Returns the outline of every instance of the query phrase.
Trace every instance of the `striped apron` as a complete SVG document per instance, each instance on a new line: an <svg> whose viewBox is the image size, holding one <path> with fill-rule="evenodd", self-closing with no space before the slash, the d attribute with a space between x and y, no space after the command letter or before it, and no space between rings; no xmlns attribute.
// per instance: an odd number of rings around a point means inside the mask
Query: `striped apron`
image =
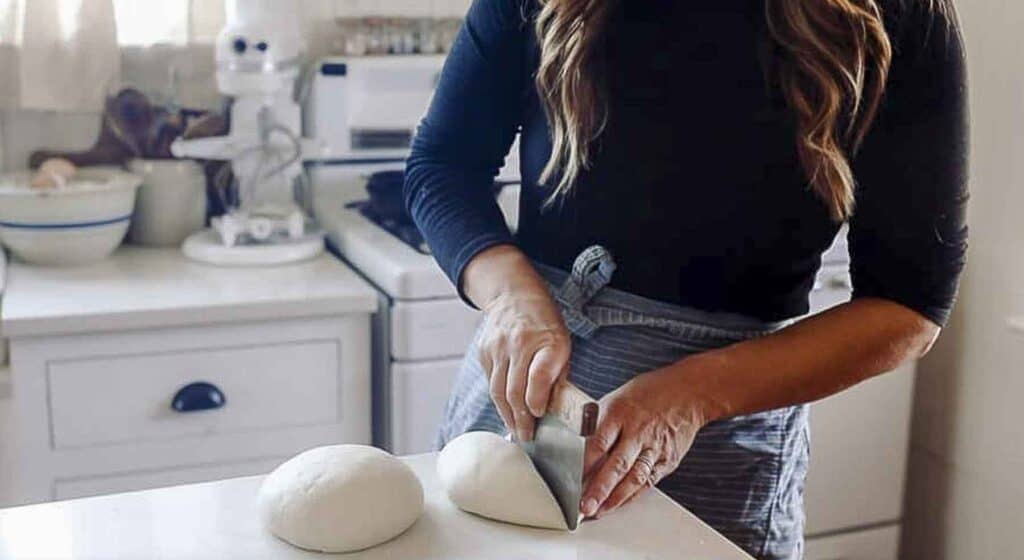
<svg viewBox="0 0 1024 560"><path fill-rule="evenodd" d="M809 432L806 406L797 406L711 423L702 429L678 469L659 483L658 488L756 558L775 560L801 559L803 551L803 487L808 464ZM597 400L642 373L658 369L691 355L773 332L785 325L765 323L745 316L706 312L659 302L607 287L616 266L609 253L601 247L591 247L578 257L571 274L539 264L537 269L547 279L573 336L573 350L570 361L570 380ZM468 352L447 405L438 443L442 445L466 431L486 430L504 434L506 429L489 397L487 376L478 361L476 340Z"/></svg>

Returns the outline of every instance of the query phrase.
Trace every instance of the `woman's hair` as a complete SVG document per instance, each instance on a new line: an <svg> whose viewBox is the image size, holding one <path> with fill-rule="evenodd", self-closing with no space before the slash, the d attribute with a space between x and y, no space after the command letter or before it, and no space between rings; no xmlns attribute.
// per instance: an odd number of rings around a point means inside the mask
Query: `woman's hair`
<svg viewBox="0 0 1024 560"><path fill-rule="evenodd" d="M878 0L765 0L765 17L774 49L768 70L773 84L778 88L796 118L798 156L811 187L837 222L847 219L853 210L855 184L850 161L873 123L883 96L893 52ZM552 154L540 178L546 184L557 178L550 201L568 194L581 173L590 166L597 140L608 118L603 46L605 29L618 2L614 0L541 0L535 26L542 53L535 82L552 131Z"/></svg>

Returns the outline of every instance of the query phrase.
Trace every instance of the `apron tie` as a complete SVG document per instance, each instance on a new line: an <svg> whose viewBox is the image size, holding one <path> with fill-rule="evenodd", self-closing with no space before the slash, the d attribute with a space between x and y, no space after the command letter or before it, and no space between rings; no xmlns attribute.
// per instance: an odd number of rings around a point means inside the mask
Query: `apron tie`
<svg viewBox="0 0 1024 560"><path fill-rule="evenodd" d="M554 293L555 298L561 305L567 327L574 335L584 338L590 338L600 326L586 313L586 306L600 290L609 285L616 268L615 262L609 251L603 247L595 245L588 248L577 257L570 275L563 284Z"/></svg>

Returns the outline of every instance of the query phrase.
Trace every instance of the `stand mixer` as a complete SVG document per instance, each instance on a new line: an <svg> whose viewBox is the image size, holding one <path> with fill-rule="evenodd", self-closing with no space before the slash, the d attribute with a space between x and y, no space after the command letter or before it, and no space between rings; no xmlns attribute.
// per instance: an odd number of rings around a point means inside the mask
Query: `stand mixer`
<svg viewBox="0 0 1024 560"><path fill-rule="evenodd" d="M294 4L289 0L228 0L227 6L228 23L218 36L216 44L217 83L219 91L234 98L231 110L231 131L227 136L189 140L177 139L170 148L175 157L230 161L238 186L238 202L226 215L212 219L212 228L193 234L183 245L184 254L193 260L222 265L274 265L313 258L324 251L324 232L307 217L296 203L294 191L297 180L304 179L303 161L319 159L324 150L320 143L300 137L302 111L294 98L295 83L299 80L304 46Z"/></svg>

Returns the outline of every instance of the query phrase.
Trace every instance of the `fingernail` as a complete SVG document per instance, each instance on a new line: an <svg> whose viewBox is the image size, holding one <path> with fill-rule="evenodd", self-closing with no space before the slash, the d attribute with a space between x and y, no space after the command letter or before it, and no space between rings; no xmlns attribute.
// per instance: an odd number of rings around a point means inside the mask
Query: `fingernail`
<svg viewBox="0 0 1024 560"><path fill-rule="evenodd" d="M582 513L586 516L592 516L597 508L597 504L596 500L592 498L588 498L583 502L582 507Z"/></svg>

